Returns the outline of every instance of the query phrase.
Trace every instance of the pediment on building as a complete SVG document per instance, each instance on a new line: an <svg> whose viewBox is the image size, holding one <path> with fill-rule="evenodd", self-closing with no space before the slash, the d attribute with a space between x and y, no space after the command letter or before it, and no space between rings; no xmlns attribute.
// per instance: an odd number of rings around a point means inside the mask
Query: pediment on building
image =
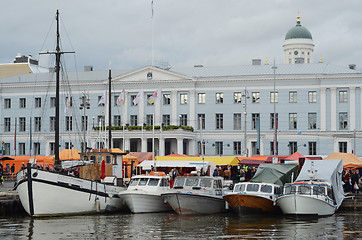
<svg viewBox="0 0 362 240"><path fill-rule="evenodd" d="M150 66L146 66L146 67L135 70L118 76L114 76L112 80L114 83L121 82L144 83L160 82L187 81L193 81L192 77L173 72L169 70L163 69L156 67Z"/></svg>

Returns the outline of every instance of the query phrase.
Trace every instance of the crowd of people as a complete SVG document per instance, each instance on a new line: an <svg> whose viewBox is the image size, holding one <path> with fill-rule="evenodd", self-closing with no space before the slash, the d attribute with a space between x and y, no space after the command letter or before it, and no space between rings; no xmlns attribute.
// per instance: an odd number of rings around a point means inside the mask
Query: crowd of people
<svg viewBox="0 0 362 240"><path fill-rule="evenodd" d="M350 192L354 193L358 193L361 191L362 187L362 175L361 177L358 169L354 169L350 170L346 169L348 170L343 171L343 175L342 180L344 184L343 186L345 194L346 193L350 193Z"/></svg>
<svg viewBox="0 0 362 240"><path fill-rule="evenodd" d="M233 167L229 166L218 166L214 169L213 176L220 176L224 177L225 180L233 180L234 182L249 181L254 175L256 171L256 167L251 166L247 165L241 165L240 167L236 166Z"/></svg>

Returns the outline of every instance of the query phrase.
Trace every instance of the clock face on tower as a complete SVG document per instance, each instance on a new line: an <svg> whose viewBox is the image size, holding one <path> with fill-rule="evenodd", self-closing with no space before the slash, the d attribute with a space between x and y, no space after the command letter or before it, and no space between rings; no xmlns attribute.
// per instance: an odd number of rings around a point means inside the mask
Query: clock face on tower
<svg viewBox="0 0 362 240"><path fill-rule="evenodd" d="M294 55L298 55L298 51L294 51Z"/></svg>

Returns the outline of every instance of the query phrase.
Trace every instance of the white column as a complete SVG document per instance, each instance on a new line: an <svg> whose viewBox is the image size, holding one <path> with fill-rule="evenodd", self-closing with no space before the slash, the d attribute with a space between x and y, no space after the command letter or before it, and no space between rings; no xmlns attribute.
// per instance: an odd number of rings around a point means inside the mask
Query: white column
<svg viewBox="0 0 362 240"><path fill-rule="evenodd" d="M160 126L161 124L161 120L162 122L161 117L162 119L161 113L161 109L162 93L160 89L160 96L158 96L154 104L155 104L155 111L154 118L155 116L154 123L155 121L155 126Z"/></svg>
<svg viewBox="0 0 362 240"><path fill-rule="evenodd" d="M143 126L144 121L145 123L144 116L144 102L148 100L144 97L146 96L142 96L142 98L143 100L139 102L138 106L139 110L139 120L138 124L142 124ZM143 91L143 95L145 95L144 93Z"/></svg>
<svg viewBox="0 0 362 240"><path fill-rule="evenodd" d="M125 146L123 150L123 151L130 150L130 139L129 138L125 138L125 142L124 140L125 144Z"/></svg>
<svg viewBox="0 0 362 240"><path fill-rule="evenodd" d="M179 154L183 154L183 138L177 138L177 153Z"/></svg>
<svg viewBox="0 0 362 240"><path fill-rule="evenodd" d="M171 125L178 125L178 120L179 118L177 114L177 91L172 91L171 96L172 113L171 120Z"/></svg>
<svg viewBox="0 0 362 240"><path fill-rule="evenodd" d="M145 137L140 141L142 142L141 145L141 152L147 152L147 138Z"/></svg>
<svg viewBox="0 0 362 240"><path fill-rule="evenodd" d="M325 88L321 88L320 91L320 130L322 131L326 131L326 98L326 90Z"/></svg>
<svg viewBox="0 0 362 240"><path fill-rule="evenodd" d="M162 137L160 137L159 142L159 156L164 156L165 154L165 139Z"/></svg>
<svg viewBox="0 0 362 240"><path fill-rule="evenodd" d="M354 131L356 128L356 100L355 87L350 87L350 108L349 113L350 111L349 124L349 129L350 131Z"/></svg>
<svg viewBox="0 0 362 240"><path fill-rule="evenodd" d="M331 131L336 131L337 125L337 121L336 104L337 99L336 96L336 88L331 88Z"/></svg>
<svg viewBox="0 0 362 240"><path fill-rule="evenodd" d="M193 127L195 129L196 124L197 122L195 110L195 90L190 90L189 93L189 98L190 100L188 104L189 104L189 115L190 123L189 125Z"/></svg>
<svg viewBox="0 0 362 240"><path fill-rule="evenodd" d="M189 151L188 155L195 155L195 140L191 139L190 141L189 139Z"/></svg>
<svg viewBox="0 0 362 240"><path fill-rule="evenodd" d="M121 110L123 110L122 115L123 115L122 117L122 121L124 124L125 126L125 124L130 122L128 122L129 120L127 119L128 113L127 115L128 108L128 104L129 104L127 100L128 98L128 94L125 90L125 94L124 98L125 100L123 105L122 106L123 109ZM132 104L131 102L130 104Z"/></svg>

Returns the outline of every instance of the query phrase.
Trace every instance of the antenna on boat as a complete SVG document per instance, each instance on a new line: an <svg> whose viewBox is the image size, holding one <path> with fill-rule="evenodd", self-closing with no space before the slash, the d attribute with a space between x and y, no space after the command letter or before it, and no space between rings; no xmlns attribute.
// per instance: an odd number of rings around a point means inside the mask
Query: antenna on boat
<svg viewBox="0 0 362 240"><path fill-rule="evenodd" d="M60 58L62 54L69 53L75 53L73 52L62 52L60 49L60 42L59 21L59 10L57 10L56 13L56 35L57 39L56 41L57 43L55 52L38 53L40 54L38 55L47 54L55 54L56 58L55 70L56 74L56 87L55 108L55 143L54 152L55 158L54 167L57 171L61 169L61 163L59 157L59 150L60 146L59 141L59 112L60 106L59 108L60 88Z"/></svg>

